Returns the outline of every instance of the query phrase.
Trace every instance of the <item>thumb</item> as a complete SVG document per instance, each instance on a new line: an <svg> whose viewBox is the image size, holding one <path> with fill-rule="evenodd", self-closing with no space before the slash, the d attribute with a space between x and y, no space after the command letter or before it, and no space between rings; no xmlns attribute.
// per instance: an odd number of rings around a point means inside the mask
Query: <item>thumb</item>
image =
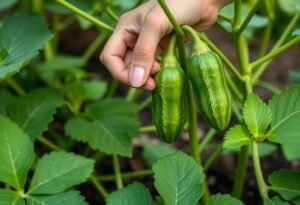
<svg viewBox="0 0 300 205"><path fill-rule="evenodd" d="M143 26L134 49L133 50L131 65L129 75L129 81L133 87L140 87L144 85L150 74L151 69L155 58L155 54L160 38L161 34L159 30L159 23L155 18L147 18Z"/></svg>

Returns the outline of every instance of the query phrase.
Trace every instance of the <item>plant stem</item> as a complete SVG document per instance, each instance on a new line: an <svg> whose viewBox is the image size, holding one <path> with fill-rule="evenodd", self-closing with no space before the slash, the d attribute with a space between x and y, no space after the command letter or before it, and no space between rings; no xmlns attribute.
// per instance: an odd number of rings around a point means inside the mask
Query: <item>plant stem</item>
<svg viewBox="0 0 300 205"><path fill-rule="evenodd" d="M268 189L267 185L266 185L263 177L261 168L259 158L258 146L257 142L253 141L252 144L252 149L253 163L255 171L255 173L257 181L260 194L263 199L266 198L268 198Z"/></svg>
<svg viewBox="0 0 300 205"><path fill-rule="evenodd" d="M188 90L187 95L188 107L188 111L189 133L189 145L191 150L191 154L194 159L197 163L201 165L201 162L199 150L197 134L197 115L195 103L193 93L193 89L190 81L188 81ZM186 66L187 62L186 57L184 41L184 34L181 28L178 24L171 12L166 4L164 0L158 0L158 2L170 21L176 33L177 37L178 44L179 50L180 62L183 69L186 70ZM205 180L203 184L204 194L203 199L204 203L206 203L209 197L209 190L206 182Z"/></svg>
<svg viewBox="0 0 300 205"><path fill-rule="evenodd" d="M149 176L153 175L153 171L151 170L139 170L141 171L130 172L122 173L121 175L122 179L126 179L137 178L142 177ZM104 176L99 176L97 179L103 182L105 182L114 181L115 179L115 175L102 175Z"/></svg>
<svg viewBox="0 0 300 205"><path fill-rule="evenodd" d="M151 95L147 97L143 102L139 104L138 108L138 112L140 112L150 105L152 102L152 96Z"/></svg>
<svg viewBox="0 0 300 205"><path fill-rule="evenodd" d="M113 97L115 95L116 91L118 88L120 84L120 82L116 80L115 81L114 79L110 85L109 89L106 96L109 97Z"/></svg>
<svg viewBox="0 0 300 205"><path fill-rule="evenodd" d="M123 183L121 174L120 167L119 163L118 156L114 154L113 156L112 154L113 165L115 176L116 183L117 187L117 189L119 189L123 188Z"/></svg>
<svg viewBox="0 0 300 205"><path fill-rule="evenodd" d="M141 94L143 90L142 89L134 88L130 88L127 94L126 99L128 102L135 102L136 100Z"/></svg>
<svg viewBox="0 0 300 205"><path fill-rule="evenodd" d="M226 21L231 24L232 22L232 17L224 15L219 13L218 15L218 19L222 19L222 20Z"/></svg>
<svg viewBox="0 0 300 205"><path fill-rule="evenodd" d="M199 153L201 154L204 149L209 142L213 139L217 132L215 129L211 128L204 137L199 146Z"/></svg>
<svg viewBox="0 0 300 205"><path fill-rule="evenodd" d="M103 33L99 34L95 40L90 45L86 50L83 55L83 59L87 62L99 47L103 46L103 45L107 40L109 36L107 33Z"/></svg>
<svg viewBox="0 0 300 205"><path fill-rule="evenodd" d="M257 86L259 86L266 89L275 94L280 94L281 92L281 90L273 85L267 82L263 81L258 81L257 84Z"/></svg>
<svg viewBox="0 0 300 205"><path fill-rule="evenodd" d="M243 78L241 74L240 73L231 62L224 54L213 42L209 40L205 34L200 34L200 33L198 34L203 41L215 52L217 53L224 63L237 78L241 81L243 81Z"/></svg>
<svg viewBox="0 0 300 205"><path fill-rule="evenodd" d="M108 6L107 5L106 10L107 13L114 21L118 22L119 18L112 9Z"/></svg>
<svg viewBox="0 0 300 205"><path fill-rule="evenodd" d="M97 179L93 174L90 178L90 179L94 186L101 195L105 198L109 195L108 194L104 187L103 186Z"/></svg>
<svg viewBox="0 0 300 205"><path fill-rule="evenodd" d="M222 153L223 147L221 143L214 151L210 157L208 159L204 165L203 169L205 173L212 165L219 157Z"/></svg>
<svg viewBox="0 0 300 205"><path fill-rule="evenodd" d="M41 136L37 138L38 141L50 148L55 151L59 151L61 150L59 146L58 146L52 142L50 141L46 138L42 136Z"/></svg>
<svg viewBox="0 0 300 205"><path fill-rule="evenodd" d="M253 16L257 10L260 2L260 0L257 0L252 7L249 12L247 16L239 28L236 32L237 35L241 34L244 31L246 27L249 23Z"/></svg>
<svg viewBox="0 0 300 205"><path fill-rule="evenodd" d="M76 7L64 0L55 0L56 2L70 10L76 14L80 16L89 21L100 28L109 32L113 32L114 30L114 28L103 22L92 16L87 13Z"/></svg>
<svg viewBox="0 0 300 205"><path fill-rule="evenodd" d="M156 127L153 125L149 125L151 126L145 126L140 128L140 132L143 133L156 132Z"/></svg>
<svg viewBox="0 0 300 205"><path fill-rule="evenodd" d="M6 82L13 88L18 95L22 96L26 95L26 93L24 89L12 78L6 78Z"/></svg>

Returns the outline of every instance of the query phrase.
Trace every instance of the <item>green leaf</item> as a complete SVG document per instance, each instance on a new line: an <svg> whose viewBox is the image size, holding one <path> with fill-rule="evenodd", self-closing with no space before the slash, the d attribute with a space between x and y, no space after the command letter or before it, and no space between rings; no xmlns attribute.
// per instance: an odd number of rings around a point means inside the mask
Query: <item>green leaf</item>
<svg viewBox="0 0 300 205"><path fill-rule="evenodd" d="M266 142L260 142L259 144L258 142L258 147L259 157L263 158L264 157L268 156L272 154L277 150L277 146L274 144L273 144ZM249 149L249 155L252 156L252 149Z"/></svg>
<svg viewBox="0 0 300 205"><path fill-rule="evenodd" d="M25 201L24 200L20 198L20 194L14 191L7 190L3 189L0 189L0 205L26 205Z"/></svg>
<svg viewBox="0 0 300 205"><path fill-rule="evenodd" d="M28 201L28 205L87 205L89 204L85 201L84 197L82 197L78 191L70 191L68 192L67 192L55 195L45 196L29 196Z"/></svg>
<svg viewBox="0 0 300 205"><path fill-rule="evenodd" d="M34 159L33 145L30 141L29 137L15 124L8 119L0 116L0 165L1 163L0 171L0 181L8 184L20 191L23 189L28 172Z"/></svg>
<svg viewBox="0 0 300 205"><path fill-rule="evenodd" d="M1 0L0 9L1 10L7 9L8 8L14 5L18 0Z"/></svg>
<svg viewBox="0 0 300 205"><path fill-rule="evenodd" d="M300 11L300 0L277 0L278 2L279 8L284 12L290 15L296 14L295 13Z"/></svg>
<svg viewBox="0 0 300 205"><path fill-rule="evenodd" d="M300 84L300 72L295 71L291 70L290 70L288 74L288 77L291 82L295 84Z"/></svg>
<svg viewBox="0 0 300 205"><path fill-rule="evenodd" d="M87 100L96 100L101 98L105 93L107 88L107 84L105 82L87 81L78 81L69 85L65 86L65 94L71 102L81 102Z"/></svg>
<svg viewBox="0 0 300 205"><path fill-rule="evenodd" d="M114 192L109 195L106 199L107 205L142 205L152 205L152 198L150 193L148 189L143 185L139 183L133 183L124 188Z"/></svg>
<svg viewBox="0 0 300 205"><path fill-rule="evenodd" d="M169 144L163 143L154 143L149 140L145 140L142 142L143 150L143 157L146 161L149 166L152 166L155 162L161 158L173 153L177 151L176 149Z"/></svg>
<svg viewBox="0 0 300 205"><path fill-rule="evenodd" d="M271 199L269 198L265 198L263 199L264 205L288 205L290 204L286 201L282 200L279 196L276 196Z"/></svg>
<svg viewBox="0 0 300 205"><path fill-rule="evenodd" d="M123 134L121 135L116 132L122 132L122 130L118 130L117 125L115 130L111 127L107 127L101 123L97 121L90 122L82 118L76 117L78 118L73 118L68 121L65 126L65 130L67 135L71 136L72 138L83 142L87 142L91 147L107 154L117 154L130 157L132 154L132 149L133 149L132 145L131 140L128 136Z"/></svg>
<svg viewBox="0 0 300 205"><path fill-rule="evenodd" d="M155 182L155 186L157 190L164 200L167 205L195 205L201 197L203 193L202 182L203 184L204 176L202 169L191 157L187 155L182 152L176 152L175 154L169 155L161 159L154 164L153 167Z"/></svg>
<svg viewBox="0 0 300 205"><path fill-rule="evenodd" d="M46 42L50 40L52 36L48 29L46 24L39 15L22 13L18 13L11 16L6 17L0 30L0 51L4 49L7 50L8 54L5 58L0 61L0 80L12 75L17 72L23 67L25 63L38 54L38 50L42 48Z"/></svg>
<svg viewBox="0 0 300 205"><path fill-rule="evenodd" d="M272 114L270 108L257 96L253 94L249 94L245 102L243 110L243 117L246 124L248 128L252 135L256 138L263 136L265 132L270 124L272 119Z"/></svg>
<svg viewBox="0 0 300 205"><path fill-rule="evenodd" d="M43 88L45 89L40 89L36 90L25 96L24 96L17 100L9 106L8 112L11 119L19 125L21 129L22 129L30 135L31 139L34 139L38 137L48 128L48 124L53 120L53 116L57 109L63 102L62 96L57 92L47 88Z"/></svg>
<svg viewBox="0 0 300 205"><path fill-rule="evenodd" d="M55 194L63 192L72 187L85 181L89 177L93 170L94 161L71 153L59 152L53 152L44 156L39 161L35 170L28 192L31 194Z"/></svg>
<svg viewBox="0 0 300 205"><path fill-rule="evenodd" d="M225 135L223 147L226 148L231 148L238 147L249 144L250 142L250 134L248 130L244 126L240 125L236 125L230 129Z"/></svg>
<svg viewBox="0 0 300 205"><path fill-rule="evenodd" d="M208 200L206 204L207 205L243 205L245 204L241 201L235 198L234 198L227 194L221 195L222 194L218 194L216 195L212 195Z"/></svg>
<svg viewBox="0 0 300 205"><path fill-rule="evenodd" d="M269 106L272 112L272 116L271 131L269 131L269 135L268 140L278 143L282 143L282 146L285 157L290 160L299 158L300 156L299 148L300 144L300 128L299 124L300 118L300 85L298 85L283 91L281 94L273 96L273 97L269 103Z"/></svg>
<svg viewBox="0 0 300 205"><path fill-rule="evenodd" d="M284 170L280 170L272 173L269 177L269 181L272 186L272 190L279 193L285 200L292 200L300 196L300 172L298 171Z"/></svg>
<svg viewBox="0 0 300 205"><path fill-rule="evenodd" d="M12 104L15 101L16 97L8 91L6 90L0 90L0 115L8 116L7 115L7 109L11 103Z"/></svg>

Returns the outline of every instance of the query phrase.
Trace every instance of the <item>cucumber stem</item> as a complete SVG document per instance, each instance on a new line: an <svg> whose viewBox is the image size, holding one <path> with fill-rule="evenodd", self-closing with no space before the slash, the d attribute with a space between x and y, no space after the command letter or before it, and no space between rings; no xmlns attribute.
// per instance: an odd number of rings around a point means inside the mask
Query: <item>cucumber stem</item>
<svg viewBox="0 0 300 205"><path fill-rule="evenodd" d="M187 25L183 25L185 26L182 26L182 29L191 35L192 38L194 43L193 48L193 55L197 55L205 53L209 51L210 51L210 49L207 45L207 44L202 41L199 37L197 32L193 30L193 28Z"/></svg>
<svg viewBox="0 0 300 205"><path fill-rule="evenodd" d="M169 43L165 56L164 56L162 61L163 65L163 67L172 67L177 66L179 65L179 61L177 60L176 53L176 35L173 35Z"/></svg>

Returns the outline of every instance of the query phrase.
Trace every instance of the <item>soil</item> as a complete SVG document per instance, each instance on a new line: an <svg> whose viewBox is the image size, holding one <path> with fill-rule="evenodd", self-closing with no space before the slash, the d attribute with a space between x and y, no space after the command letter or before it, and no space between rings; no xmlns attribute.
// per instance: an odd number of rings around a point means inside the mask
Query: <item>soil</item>
<svg viewBox="0 0 300 205"><path fill-rule="evenodd" d="M300 72L300 45L296 45L275 59L270 65L268 69L263 76L262 79L282 89L287 87L291 84L288 79L288 72L292 69ZM230 193L233 183L234 171L237 161L237 157L234 153L220 157L214 164L207 173L207 180L212 193ZM78 31L78 27L75 26L63 33L62 32L60 49L65 52L69 53L78 54L82 52L97 34L97 31L91 29L88 31ZM284 158L280 148L275 153L262 159L261 163L265 179L275 170L286 168L300 170L300 161L287 162ZM210 38L227 56L236 65L236 57L233 43L230 37L218 28L213 27L207 33ZM242 199L246 205L258 205L262 204L257 188L256 180L254 174L251 160L249 157L249 163L245 187ZM138 144L135 146L133 158L121 158L121 170L125 172L137 170L146 169L147 166L142 158L142 152L141 148ZM79 187L89 203L93 205L105 204L95 189L91 185L85 184ZM87 69L98 74L100 78L106 79L108 81L113 80L107 71L98 61L98 55L96 55L88 64ZM97 166L96 170L100 174L113 174L112 164L110 157L105 157ZM153 185L153 177L145 177L141 179L125 180L125 185L134 181L139 181L146 185L151 191L153 195L157 194ZM140 116L142 123L146 125L151 123L151 108L147 108ZM253 40L250 45L250 60L256 56L260 44L259 40ZM255 88L256 93L266 100L270 99L272 94L264 89L260 88ZM176 147L188 152L188 144L184 135L181 140L175 144ZM199 127L200 139L208 128L199 123ZM117 93L122 96L126 94L127 86L121 86ZM110 191L115 190L114 182L103 184ZM210 154L210 150L203 153L204 163ZM222 134L216 138L215 142L219 143L222 139ZM156 135L145 135L142 137L152 138L156 138ZM149 92L145 92L144 97L149 95ZM72 42L80 42L76 44Z"/></svg>

